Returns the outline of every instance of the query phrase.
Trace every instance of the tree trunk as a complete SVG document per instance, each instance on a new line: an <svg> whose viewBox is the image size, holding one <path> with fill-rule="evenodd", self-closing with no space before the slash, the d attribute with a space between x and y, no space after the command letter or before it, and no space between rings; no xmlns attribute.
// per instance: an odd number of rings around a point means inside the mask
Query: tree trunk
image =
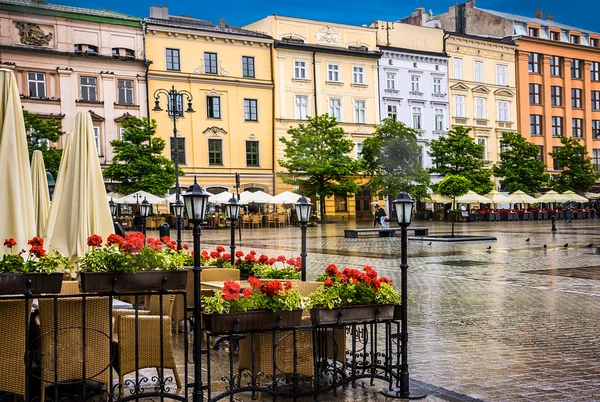
<svg viewBox="0 0 600 402"><path fill-rule="evenodd" d="M452 220L452 232L451 237L454 238L455 236L455 223L457 219L456 210L456 197L453 197L453 216L454 216Z"/></svg>
<svg viewBox="0 0 600 402"><path fill-rule="evenodd" d="M323 195L319 194L320 201L319 205L320 209L320 215L321 222L325 222L326 218L325 198Z"/></svg>

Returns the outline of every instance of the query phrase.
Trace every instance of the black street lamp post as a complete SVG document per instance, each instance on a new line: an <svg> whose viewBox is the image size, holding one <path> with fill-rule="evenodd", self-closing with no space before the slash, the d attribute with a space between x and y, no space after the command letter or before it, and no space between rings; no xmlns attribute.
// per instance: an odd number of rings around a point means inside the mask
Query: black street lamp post
<svg viewBox="0 0 600 402"><path fill-rule="evenodd" d="M182 200L176 200L176 201L173 205L173 209L175 217L175 220L177 228L183 227L182 226L182 219L184 214L185 206ZM181 239L181 234L180 230L177 231L178 240L180 243ZM178 242L177 246L179 251L181 248L181 246Z"/></svg>
<svg viewBox="0 0 600 402"><path fill-rule="evenodd" d="M109 206L111 213L112 218L113 216L113 220L115 220L117 216L117 204L113 201L112 196L109 202Z"/></svg>
<svg viewBox="0 0 600 402"><path fill-rule="evenodd" d="M197 184L196 177L194 177L194 182L183 195L185 203L185 207L189 221L193 224L193 239L194 261L193 273L194 277L194 324L193 332L194 338L194 354L196 361L194 365L194 379L193 402L203 402L203 396L202 373L200 361L202 354L201 317L200 301L201 263L200 257L201 253L200 237L201 233L200 225L205 218L209 195Z"/></svg>
<svg viewBox="0 0 600 402"><path fill-rule="evenodd" d="M144 235L145 238L146 236L146 219L149 215L151 210L151 206L149 202L148 202L146 198L144 198L144 199L140 205L139 204L139 209L140 215L142 219L142 231Z"/></svg>
<svg viewBox="0 0 600 402"><path fill-rule="evenodd" d="M179 150L177 136L177 120L183 116L183 97L186 97L188 105L185 113L194 113L195 111L192 107L193 96L188 90L176 90L174 86L169 90L163 89L157 89L154 93L155 105L152 111L159 112L163 110L160 105L160 96L164 95L168 98L168 103L167 107L169 116L173 123L173 134L171 148L174 152L175 177L176 197L176 206L180 201L179 172ZM178 216L174 206L177 237L177 250L181 250L182 236L181 230L182 224L182 206L180 210L181 214Z"/></svg>
<svg viewBox="0 0 600 402"><path fill-rule="evenodd" d="M295 205L297 217L301 225L301 229L302 233L301 238L301 280L306 282L306 258L307 254L306 249L306 234L307 224L310 220L311 215L312 205L308 199L303 195L298 200Z"/></svg>
<svg viewBox="0 0 600 402"><path fill-rule="evenodd" d="M231 233L231 265L235 264L235 248L236 250L235 241L235 221L239 218L240 206L234 194L232 197L225 205L226 218L230 221Z"/></svg>

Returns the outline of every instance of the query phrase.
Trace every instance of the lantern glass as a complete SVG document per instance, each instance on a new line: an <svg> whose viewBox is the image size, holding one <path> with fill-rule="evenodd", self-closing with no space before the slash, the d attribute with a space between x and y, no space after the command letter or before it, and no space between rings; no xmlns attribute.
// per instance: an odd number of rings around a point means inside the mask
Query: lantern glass
<svg viewBox="0 0 600 402"><path fill-rule="evenodd" d="M144 198L144 199L142 202L139 207L140 215L144 218L148 217L150 214L151 206L149 202L148 202L146 198Z"/></svg>
<svg viewBox="0 0 600 402"><path fill-rule="evenodd" d="M204 191L200 185L198 185L195 178L194 182L183 195L188 218L193 224L200 224L205 219L206 213L206 209L208 202L209 194Z"/></svg>
<svg viewBox="0 0 600 402"><path fill-rule="evenodd" d="M179 199L173 204L173 208L175 216L179 219L180 218L182 218L185 207L184 203Z"/></svg>
<svg viewBox="0 0 600 402"><path fill-rule="evenodd" d="M112 197L110 201L109 200L109 205L111 213L111 214L114 218L117 214L117 204L113 201Z"/></svg>
<svg viewBox="0 0 600 402"><path fill-rule="evenodd" d="M295 205L297 217L299 222L304 223L309 223L311 215L312 205L308 199L303 195L297 202Z"/></svg>
<svg viewBox="0 0 600 402"><path fill-rule="evenodd" d="M398 196L392 203L394 207L396 214L396 219L399 226L406 227L411 224L414 201L409 194L403 191Z"/></svg>
<svg viewBox="0 0 600 402"><path fill-rule="evenodd" d="M238 219L240 210L240 204L239 204L234 196L232 196L232 198L226 203L225 204L225 210L227 218L227 219L234 220Z"/></svg>

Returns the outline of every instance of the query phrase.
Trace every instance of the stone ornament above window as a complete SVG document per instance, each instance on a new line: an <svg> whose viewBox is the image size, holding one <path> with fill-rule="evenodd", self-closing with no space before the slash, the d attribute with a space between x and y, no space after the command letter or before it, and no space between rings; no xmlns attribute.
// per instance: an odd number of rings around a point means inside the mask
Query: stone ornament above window
<svg viewBox="0 0 600 402"><path fill-rule="evenodd" d="M226 77L229 76L229 72L222 67L222 63L223 62L219 61L218 70L218 75L221 75ZM203 74L205 73L204 66L205 65L201 64L192 71L196 74Z"/></svg>
<svg viewBox="0 0 600 402"><path fill-rule="evenodd" d="M340 33L336 32L331 26L327 25L320 30L316 31L316 37L317 43L322 44L327 44L332 45L330 44L340 45Z"/></svg>
<svg viewBox="0 0 600 402"><path fill-rule="evenodd" d="M43 30L39 26L35 24L22 22L17 22L15 25L19 32L20 40L22 44L34 46L48 46L50 41L53 37L52 33L45 34Z"/></svg>
<svg viewBox="0 0 600 402"><path fill-rule="evenodd" d="M220 138L222 139L227 132L223 129L219 127L213 126L208 128L203 132L203 133L209 137Z"/></svg>

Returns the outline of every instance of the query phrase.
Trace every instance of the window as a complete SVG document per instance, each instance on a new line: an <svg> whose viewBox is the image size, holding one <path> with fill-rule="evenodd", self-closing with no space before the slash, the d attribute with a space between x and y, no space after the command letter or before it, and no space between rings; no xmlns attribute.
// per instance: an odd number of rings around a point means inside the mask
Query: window
<svg viewBox="0 0 600 402"><path fill-rule="evenodd" d="M591 91L591 106L592 110L596 111L600 111L600 91Z"/></svg>
<svg viewBox="0 0 600 402"><path fill-rule="evenodd" d="M120 49L118 48L112 48L112 56L119 56L120 54Z"/></svg>
<svg viewBox="0 0 600 402"><path fill-rule="evenodd" d="M498 85L507 86L508 84L508 66L504 65L497 65L496 68L496 84Z"/></svg>
<svg viewBox="0 0 600 402"><path fill-rule="evenodd" d="M339 122L341 122L342 117L341 116L341 99L339 98L333 98L329 99L329 112L330 116L335 117L335 119Z"/></svg>
<svg viewBox="0 0 600 402"><path fill-rule="evenodd" d="M340 195L336 194L334 197L335 206L335 210L339 212L343 212L347 211L347 196L345 195Z"/></svg>
<svg viewBox="0 0 600 402"><path fill-rule="evenodd" d="M578 35L570 35L570 43L575 44L580 44L580 36Z"/></svg>
<svg viewBox="0 0 600 402"><path fill-rule="evenodd" d="M562 170L562 166L560 164L557 157L553 157L553 170L558 171L558 170ZM558 151L559 151L561 147L554 147L552 148L553 154Z"/></svg>
<svg viewBox="0 0 600 402"><path fill-rule="evenodd" d="M295 95L296 115L296 119L299 120L305 120L307 119L308 111L308 96L302 95L297 95L296 97Z"/></svg>
<svg viewBox="0 0 600 402"><path fill-rule="evenodd" d="M395 120L393 121L397 121L397 105L388 105L387 109L388 117L389 118Z"/></svg>
<svg viewBox="0 0 600 402"><path fill-rule="evenodd" d="M246 141L246 162L247 166L257 167L261 165L259 165L259 141Z"/></svg>
<svg viewBox="0 0 600 402"><path fill-rule="evenodd" d="M486 139L484 138L477 138L477 144L481 146L482 150L482 153L481 158L484 160L488 159L487 158L487 154Z"/></svg>
<svg viewBox="0 0 600 402"><path fill-rule="evenodd" d="M444 110L440 108L436 108L435 110L434 108L434 129L437 131L443 131L444 129Z"/></svg>
<svg viewBox="0 0 600 402"><path fill-rule="evenodd" d="M257 100L255 99L244 99L244 115L245 121L257 121Z"/></svg>
<svg viewBox="0 0 600 402"><path fill-rule="evenodd" d="M578 59L575 59L571 61L571 78L577 79L581 79L582 77L582 71L583 61Z"/></svg>
<svg viewBox="0 0 600 402"><path fill-rule="evenodd" d="M353 84L364 84L364 68L362 67L354 66L353 69Z"/></svg>
<svg viewBox="0 0 600 402"><path fill-rule="evenodd" d="M541 85L539 84L529 84L529 98L530 104L534 105L538 105L541 104Z"/></svg>
<svg viewBox="0 0 600 402"><path fill-rule="evenodd" d="M542 116L533 114L531 115L530 116L530 135L535 136L541 136L542 134Z"/></svg>
<svg viewBox="0 0 600 402"><path fill-rule="evenodd" d="M176 71L180 71L180 51L179 49L175 49L167 48L166 51L166 69L169 70Z"/></svg>
<svg viewBox="0 0 600 402"><path fill-rule="evenodd" d="M463 60L459 58L455 58L454 61L454 78L460 80L463 78L463 66L462 64Z"/></svg>
<svg viewBox="0 0 600 402"><path fill-rule="evenodd" d="M94 139L97 152L98 155L101 155L100 138L100 127L98 126L93 126Z"/></svg>
<svg viewBox="0 0 600 402"><path fill-rule="evenodd" d="M583 119L579 118L573 118L572 121L572 137L577 138L582 138L583 136Z"/></svg>
<svg viewBox="0 0 600 402"><path fill-rule="evenodd" d="M98 47L94 45L82 44L75 44L74 47L74 51L77 52L93 53L97 54L98 52Z"/></svg>
<svg viewBox="0 0 600 402"><path fill-rule="evenodd" d="M578 88L572 88L571 91L572 108L578 108L578 109L582 108L582 90Z"/></svg>
<svg viewBox="0 0 600 402"><path fill-rule="evenodd" d="M600 120L592 120L592 124L591 122L592 128L592 138L595 139L600 139Z"/></svg>
<svg viewBox="0 0 600 402"><path fill-rule="evenodd" d="M411 91L414 92L421 92L420 89L421 89L420 84L420 76L416 75L412 75L411 78Z"/></svg>
<svg viewBox="0 0 600 402"><path fill-rule="evenodd" d="M592 152L592 162L594 167L594 171L598 172L599 170L600 172L600 149L593 149Z"/></svg>
<svg viewBox="0 0 600 402"><path fill-rule="evenodd" d="M205 72L207 74L217 74L218 72L217 59L217 55L218 54L214 53L205 52L204 54Z"/></svg>
<svg viewBox="0 0 600 402"><path fill-rule="evenodd" d="M328 64L328 81L335 82L340 82L339 72L340 66L337 64Z"/></svg>
<svg viewBox="0 0 600 402"><path fill-rule="evenodd" d="M28 81L29 97L34 98L46 98L45 77L45 73L29 72L28 75Z"/></svg>
<svg viewBox="0 0 600 402"><path fill-rule="evenodd" d="M595 47L600 47L600 40L597 38L590 38L589 40L590 46Z"/></svg>
<svg viewBox="0 0 600 402"><path fill-rule="evenodd" d="M89 102L97 102L96 91L96 87L97 79L94 77L80 77L81 100Z"/></svg>
<svg viewBox="0 0 600 402"><path fill-rule="evenodd" d="M562 106L562 87L556 86L551 86L551 105L554 106Z"/></svg>
<svg viewBox="0 0 600 402"><path fill-rule="evenodd" d="M539 155L538 153L537 159L542 162L544 162L544 146L538 145L539 151Z"/></svg>
<svg viewBox="0 0 600 402"><path fill-rule="evenodd" d="M366 123L366 101L362 100L356 100L354 101L355 123Z"/></svg>
<svg viewBox="0 0 600 402"><path fill-rule="evenodd" d="M299 60L295 60L294 63L294 78L297 79L307 79L307 76L306 61Z"/></svg>
<svg viewBox="0 0 600 402"><path fill-rule="evenodd" d="M185 142L185 138L180 137L174 138L169 136L170 140L171 159L174 163L176 159L178 164L186 164Z"/></svg>
<svg viewBox="0 0 600 402"><path fill-rule="evenodd" d="M556 41L560 41L561 39L561 33L557 31L550 31L550 39Z"/></svg>
<svg viewBox="0 0 600 402"><path fill-rule="evenodd" d="M133 92L133 80L118 80L118 104L125 105L134 105Z"/></svg>
<svg viewBox="0 0 600 402"><path fill-rule="evenodd" d="M125 53L125 56L128 57L135 57L135 52L131 49L124 48L126 49L124 49Z"/></svg>
<svg viewBox="0 0 600 402"><path fill-rule="evenodd" d="M510 120L510 103L507 101L497 101L498 117L498 121L509 122Z"/></svg>
<svg viewBox="0 0 600 402"><path fill-rule="evenodd" d="M255 61L254 57L246 56L242 56L242 73L243 77L255 78Z"/></svg>
<svg viewBox="0 0 600 402"><path fill-rule="evenodd" d="M394 73L387 73L386 76L386 88L388 89L395 90L396 88L396 74Z"/></svg>
<svg viewBox="0 0 600 402"><path fill-rule="evenodd" d="M223 165L222 152L222 139L209 139L208 142L209 161L209 165Z"/></svg>
<svg viewBox="0 0 600 402"><path fill-rule="evenodd" d="M422 115L422 108L420 107L412 107L412 125L414 129L420 130L423 128Z"/></svg>
<svg viewBox="0 0 600 402"><path fill-rule="evenodd" d="M183 94L177 94L176 101L176 108L175 112L177 117L182 117L183 115ZM171 116L174 114L172 112L173 108L171 98L169 95L168 100L168 115Z"/></svg>
<svg viewBox="0 0 600 402"><path fill-rule="evenodd" d="M125 132L125 128L121 127L119 127L119 135L117 139L120 140L122 139Z"/></svg>
<svg viewBox="0 0 600 402"><path fill-rule="evenodd" d="M220 97L216 96L207 96L207 118L221 119L221 112Z"/></svg>
<svg viewBox="0 0 600 402"><path fill-rule="evenodd" d="M551 76L558 76L558 77L562 76L562 67L563 61L562 57L556 56L551 56L550 59L550 72Z"/></svg>
<svg viewBox="0 0 600 402"><path fill-rule="evenodd" d="M363 143L361 142L356 142L356 158L358 159L362 157Z"/></svg>
<svg viewBox="0 0 600 402"><path fill-rule="evenodd" d="M591 81L600 81L600 62L592 62L590 66L590 71L591 75L590 76Z"/></svg>
<svg viewBox="0 0 600 402"><path fill-rule="evenodd" d="M529 36L534 37L539 37L539 28L531 27L529 27L528 33L529 31Z"/></svg>
<svg viewBox="0 0 600 402"><path fill-rule="evenodd" d="M540 67L542 56L541 54L535 53L530 53L528 59L528 71L531 73L540 73Z"/></svg>
<svg viewBox="0 0 600 402"><path fill-rule="evenodd" d="M475 97L476 103L476 118L479 119L486 119L485 100L485 98L477 97L476 99Z"/></svg>
<svg viewBox="0 0 600 402"><path fill-rule="evenodd" d="M475 61L474 64L474 81L477 82L483 82L483 62L481 61Z"/></svg>
<svg viewBox="0 0 600 402"><path fill-rule="evenodd" d="M553 116L551 117L552 127L552 136L554 137L558 137L563 135L563 117L559 116Z"/></svg>
<svg viewBox="0 0 600 402"><path fill-rule="evenodd" d="M433 78L433 93L436 94L442 94L442 78Z"/></svg>
<svg viewBox="0 0 600 402"><path fill-rule="evenodd" d="M455 116L458 117L466 117L465 114L465 97L461 95L457 95L459 96L454 96L455 110Z"/></svg>

